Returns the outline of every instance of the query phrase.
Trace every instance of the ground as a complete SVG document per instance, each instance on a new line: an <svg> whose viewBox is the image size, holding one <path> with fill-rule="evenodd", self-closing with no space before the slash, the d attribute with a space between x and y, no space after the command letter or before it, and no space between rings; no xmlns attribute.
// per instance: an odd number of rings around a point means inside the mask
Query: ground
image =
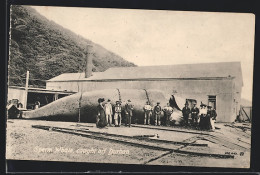
<svg viewBox="0 0 260 175"><path fill-rule="evenodd" d="M94 124L87 123L59 122L35 120L9 119L7 121L6 159L23 160L62 161L75 162L90 162L109 163L132 164L164 165L175 166L223 167L242 168L249 168L250 164L250 143L251 137L250 124L230 124L218 123L215 125L219 128L215 132L199 131L194 129L178 127L149 126L141 125L133 125L131 128L123 126L119 127L109 127L102 129L97 128ZM46 130L40 128L38 125L52 127ZM232 158L220 157L224 155L235 156ZM192 143L195 145L188 145L184 143ZM58 129L54 127L65 128L63 129ZM78 132L78 135L73 134Z"/></svg>

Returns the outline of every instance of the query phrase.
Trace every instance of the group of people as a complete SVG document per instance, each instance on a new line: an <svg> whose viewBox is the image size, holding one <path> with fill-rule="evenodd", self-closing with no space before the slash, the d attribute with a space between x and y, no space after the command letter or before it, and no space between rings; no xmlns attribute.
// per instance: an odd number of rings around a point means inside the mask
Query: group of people
<svg viewBox="0 0 260 175"><path fill-rule="evenodd" d="M189 125L189 119L191 115L191 125L202 130L207 130L214 131L215 129L214 123L215 123L217 115L216 111L212 106L204 104L201 101L200 109L196 107L196 102L194 103L191 109L188 107L188 103L186 101L185 106L184 108L183 106L182 112L184 121L184 125Z"/></svg>
<svg viewBox="0 0 260 175"><path fill-rule="evenodd" d="M147 101L147 102L143 109L144 109L145 116L144 117L144 125L150 125L151 123L151 118L155 119L154 120L154 125L159 126L162 124L166 126L170 126L170 117L173 112L173 109L168 102L165 107L162 108L160 105L160 102L157 102L157 105L153 107L151 106L149 101Z"/></svg>
<svg viewBox="0 0 260 175"><path fill-rule="evenodd" d="M132 119L134 106L131 104L131 100L127 100L127 101L123 109L122 110L121 101L116 101L116 105L113 107L111 103L111 100L109 98L106 102L104 98L99 98L98 101L99 104L97 108L97 114L96 123L97 127L101 127L110 126L120 127L121 125L122 117L122 113L124 114L125 118L125 126L131 126ZM144 124L149 125L151 124L151 118L155 119L153 121L154 125L156 125L160 126L162 123L162 119L166 126L170 126L170 117L173 112L173 108L167 102L167 107L166 105L163 109L160 105L160 102L157 102L157 105L153 107L151 106L149 101L147 101L143 108L144 112ZM166 116L164 121L162 116ZM114 116L114 123L112 117L112 116Z"/></svg>
<svg viewBox="0 0 260 175"><path fill-rule="evenodd" d="M121 101L116 101L115 106L112 106L110 98L106 102L104 98L99 98L98 101L99 104L97 108L97 112L96 125L101 128L108 126L112 126L121 127L122 115L123 113L125 117L125 126L131 126L132 119L133 115L134 106L131 104L131 100L127 100L123 109L121 105ZM202 130L208 130L215 131L214 123L216 120L217 114L215 109L202 103L201 102L200 109L196 107L196 103L193 103L192 109L187 106L190 105L186 102L182 110L183 118L183 124L187 126L191 124L193 126ZM157 126L163 125L168 126L174 124L174 121L171 121L170 118L174 110L169 103L164 107L160 107L160 102L157 102L153 108L148 100L143 108L144 112L143 125L149 125L153 124ZM114 123L113 120L113 115L114 117Z"/></svg>
<svg viewBox="0 0 260 175"><path fill-rule="evenodd" d="M112 116L114 116L114 121L114 126L119 127L121 126L122 116L122 112L124 112L126 120L125 125L130 127L131 125L131 119L133 115L132 110L133 112L133 105L131 104L131 100L129 100L126 102L124 110L122 110L121 103L120 101L116 101L116 105L114 107L114 115L113 114L113 108L111 104L111 100L109 98L105 104L105 98L99 98L98 101L99 104L97 108L97 116L96 123L97 127L101 128L107 126L112 126L113 120L112 121Z"/></svg>

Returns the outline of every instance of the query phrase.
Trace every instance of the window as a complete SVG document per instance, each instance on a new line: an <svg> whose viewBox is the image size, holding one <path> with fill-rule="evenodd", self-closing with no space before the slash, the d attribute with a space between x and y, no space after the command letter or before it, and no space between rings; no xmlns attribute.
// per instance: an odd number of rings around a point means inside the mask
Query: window
<svg viewBox="0 0 260 175"><path fill-rule="evenodd" d="M208 98L208 105L214 107L212 108L216 109L216 96L212 95L209 95Z"/></svg>

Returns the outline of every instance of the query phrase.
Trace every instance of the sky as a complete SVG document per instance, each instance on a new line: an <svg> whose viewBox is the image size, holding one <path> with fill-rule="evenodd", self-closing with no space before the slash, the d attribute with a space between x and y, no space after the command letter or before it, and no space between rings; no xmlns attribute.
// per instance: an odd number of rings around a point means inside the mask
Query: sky
<svg viewBox="0 0 260 175"><path fill-rule="evenodd" d="M243 79L242 98L252 101L253 68L254 50L255 18L254 14L243 13L196 12L157 10L112 9L108 8L59 7L43 6L33 6L37 11L48 19L53 21L70 30L98 44L124 58L124 59L134 63L139 66L162 65L184 64L240 61L242 69Z"/></svg>

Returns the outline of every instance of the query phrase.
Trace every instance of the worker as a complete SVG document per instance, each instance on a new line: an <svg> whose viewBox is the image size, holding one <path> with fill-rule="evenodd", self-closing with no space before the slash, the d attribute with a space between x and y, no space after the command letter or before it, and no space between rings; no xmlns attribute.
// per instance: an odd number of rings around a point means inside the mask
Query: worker
<svg viewBox="0 0 260 175"><path fill-rule="evenodd" d="M104 98L99 98L98 101L99 105L97 107L97 116L96 125L98 128L102 128L106 126L107 125L106 118L105 109L103 103L105 101Z"/></svg>
<svg viewBox="0 0 260 175"><path fill-rule="evenodd" d="M191 110L191 113L192 125L196 127L198 126L199 114L199 110L196 106L197 103L195 102L194 101L193 106Z"/></svg>
<svg viewBox="0 0 260 175"><path fill-rule="evenodd" d="M121 112L122 110L120 101L116 101L116 105L114 109L115 109L114 117L115 125L116 127L120 127L122 118L121 116Z"/></svg>
<svg viewBox="0 0 260 175"><path fill-rule="evenodd" d="M171 107L169 103L166 104L168 105L164 107L163 110L165 118L165 124L166 126L170 126L170 117L173 112L173 108Z"/></svg>
<svg viewBox="0 0 260 175"><path fill-rule="evenodd" d="M20 101L18 104L18 109L23 108L23 105Z"/></svg>
<svg viewBox="0 0 260 175"><path fill-rule="evenodd" d="M215 130L215 125L217 114L217 113L214 107L212 107L212 120L213 130Z"/></svg>
<svg viewBox="0 0 260 175"><path fill-rule="evenodd" d="M189 123L188 122L189 116L191 112L190 108L188 106L187 100L185 104L184 103L185 107L183 107L182 112L184 121L184 125L188 126Z"/></svg>
<svg viewBox="0 0 260 175"><path fill-rule="evenodd" d="M208 106L207 116L208 118L207 117L207 122L208 126L207 129L211 131L215 131L215 123L217 115L216 111L213 107L212 109L212 106Z"/></svg>
<svg viewBox="0 0 260 175"><path fill-rule="evenodd" d="M199 126L201 130L203 130L207 129L207 117L206 119L207 114L207 110L206 106L208 105L206 105L201 102L199 113L200 119Z"/></svg>
<svg viewBox="0 0 260 175"><path fill-rule="evenodd" d="M160 105L160 102L157 102L157 105L155 106L153 112L154 110L155 122L155 127L156 125L160 126L161 124L161 119L162 109Z"/></svg>
<svg viewBox="0 0 260 175"><path fill-rule="evenodd" d="M133 105L131 104L131 100L129 99L126 103L125 108L124 112L125 110L126 121L125 126L129 125L127 126L131 127L131 119L133 115L132 110L133 112Z"/></svg>
<svg viewBox="0 0 260 175"><path fill-rule="evenodd" d="M212 129L211 122L211 116L212 118L211 113L211 106L207 106L207 114L205 120L205 129L207 130L211 130Z"/></svg>
<svg viewBox="0 0 260 175"><path fill-rule="evenodd" d="M112 114L113 116L112 106L110 102L112 100L108 99L106 105L105 103L105 107L106 119L107 125L112 126Z"/></svg>
<svg viewBox="0 0 260 175"><path fill-rule="evenodd" d="M35 108L33 109L38 109L40 107L40 103L41 102L37 101L35 103Z"/></svg>
<svg viewBox="0 0 260 175"><path fill-rule="evenodd" d="M152 113L152 107L149 102L148 100L146 103L146 104L143 109L144 109L144 125L147 125L145 124L150 125L150 121Z"/></svg>

